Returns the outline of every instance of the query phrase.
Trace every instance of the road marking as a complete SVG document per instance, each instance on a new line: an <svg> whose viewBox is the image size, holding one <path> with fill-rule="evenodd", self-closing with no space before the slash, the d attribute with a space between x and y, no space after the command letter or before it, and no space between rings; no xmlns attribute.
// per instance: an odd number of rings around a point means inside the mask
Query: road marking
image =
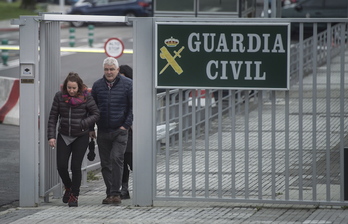
<svg viewBox="0 0 348 224"><path fill-rule="evenodd" d="M93 48L85 46L81 46L83 47L61 47L61 56L65 56L70 55L76 53L105 53L105 52L104 48ZM20 66L19 65L19 59L14 59L16 60L10 60L6 63L9 64L6 66L2 64L4 63L0 63L0 70L4 70L16 67ZM19 50L19 46L13 45L0 45L0 50ZM126 54L133 54L133 49L124 49L123 53ZM103 46L103 44L100 44L96 46Z"/></svg>

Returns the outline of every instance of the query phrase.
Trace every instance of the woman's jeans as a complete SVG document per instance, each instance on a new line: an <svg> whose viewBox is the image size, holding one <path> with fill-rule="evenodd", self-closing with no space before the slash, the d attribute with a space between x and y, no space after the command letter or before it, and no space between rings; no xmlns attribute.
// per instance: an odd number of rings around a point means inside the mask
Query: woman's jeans
<svg viewBox="0 0 348 224"><path fill-rule="evenodd" d="M58 172L61 178L65 188L71 188L73 195L78 196L80 191L81 182L82 176L81 168L84 157L88 146L89 140L89 136L88 134L78 137L71 144L67 145L63 139L60 134L58 134L57 143L57 166ZM70 156L71 155L71 161L70 168L72 173L72 177L71 179L69 173L68 169L68 165Z"/></svg>

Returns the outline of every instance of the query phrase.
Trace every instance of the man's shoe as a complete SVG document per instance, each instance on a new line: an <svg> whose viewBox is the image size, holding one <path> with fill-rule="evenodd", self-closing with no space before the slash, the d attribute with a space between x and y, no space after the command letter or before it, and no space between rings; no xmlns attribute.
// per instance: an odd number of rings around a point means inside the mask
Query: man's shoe
<svg viewBox="0 0 348 224"><path fill-rule="evenodd" d="M110 198L112 196L107 196L104 200L103 198L102 204L109 204Z"/></svg>
<svg viewBox="0 0 348 224"><path fill-rule="evenodd" d="M110 204L117 205L121 204L121 200L120 196L110 196L106 198L105 198L102 203L105 204Z"/></svg>
<svg viewBox="0 0 348 224"><path fill-rule="evenodd" d="M74 196L73 194L70 194L70 197L68 203L69 207L78 207L78 196Z"/></svg>
<svg viewBox="0 0 348 224"><path fill-rule="evenodd" d="M126 192L121 192L121 196L120 196L122 200L126 199L130 199L130 195L128 191Z"/></svg>
<svg viewBox="0 0 348 224"><path fill-rule="evenodd" d="M63 203L68 203L70 196L71 192L71 188L66 188L62 199Z"/></svg>

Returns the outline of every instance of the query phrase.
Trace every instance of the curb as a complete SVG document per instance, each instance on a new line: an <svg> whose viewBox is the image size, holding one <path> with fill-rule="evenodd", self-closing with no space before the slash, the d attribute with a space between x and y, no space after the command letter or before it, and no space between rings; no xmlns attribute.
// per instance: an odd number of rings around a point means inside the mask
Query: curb
<svg viewBox="0 0 348 224"><path fill-rule="evenodd" d="M3 21L0 21L0 32L14 32L19 31L19 26L17 25L11 25L10 22L12 20L7 20ZM63 22L61 25L61 29L69 28L70 26L71 25L67 22Z"/></svg>
<svg viewBox="0 0 348 224"><path fill-rule="evenodd" d="M3 32L12 32L20 30L19 29L19 27L15 28L9 28L11 27L7 28L1 28L0 26L0 31Z"/></svg>
<svg viewBox="0 0 348 224"><path fill-rule="evenodd" d="M13 20L4 20L0 21L0 31L5 32L18 31L19 29L19 25L12 25L11 22Z"/></svg>

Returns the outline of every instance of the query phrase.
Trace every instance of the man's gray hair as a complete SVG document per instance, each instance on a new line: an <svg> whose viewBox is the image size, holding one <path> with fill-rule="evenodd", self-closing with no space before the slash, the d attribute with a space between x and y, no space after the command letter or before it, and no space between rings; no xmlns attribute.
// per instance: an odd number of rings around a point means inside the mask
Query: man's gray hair
<svg viewBox="0 0 348 224"><path fill-rule="evenodd" d="M103 66L104 68L104 65L115 65L116 69L119 68L119 64L117 60L118 59L116 59L112 57L106 57L108 58L104 59Z"/></svg>

